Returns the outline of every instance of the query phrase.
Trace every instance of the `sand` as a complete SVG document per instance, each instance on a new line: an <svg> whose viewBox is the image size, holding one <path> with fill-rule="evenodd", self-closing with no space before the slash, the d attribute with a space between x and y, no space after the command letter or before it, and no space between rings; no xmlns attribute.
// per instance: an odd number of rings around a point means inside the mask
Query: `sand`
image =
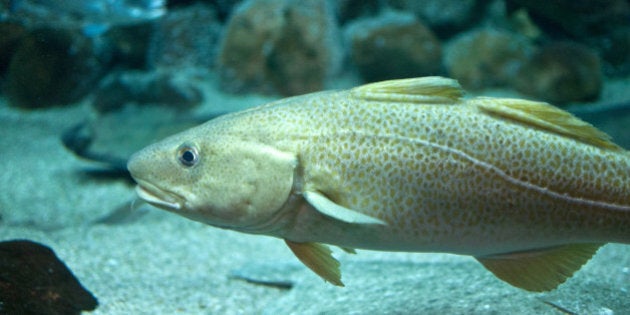
<svg viewBox="0 0 630 315"><path fill-rule="evenodd" d="M578 314L630 314L630 246L607 245L580 271L566 283L550 293L536 294L514 288L498 280L472 258L463 256L423 253L396 253L360 251L355 256L335 249L335 255L341 261L345 288L338 288L325 283L300 264L280 239L250 235L209 227L145 205L140 211L147 211L137 221L118 224L96 224L92 222L134 199L133 186L123 180L96 180L85 175L84 171L96 167L92 163L80 160L63 148L58 138L63 130L93 114L87 104L49 110L19 111L0 103L0 144L2 160L0 164L0 216L0 240L29 239L52 247L78 278L99 299L99 306L92 314L452 314L563 314L549 302ZM255 105L265 100L254 96L243 97L223 96L217 92L204 110L210 110L219 103L237 108ZM288 290L254 284L237 279L234 275L263 279L290 281L295 285Z"/></svg>

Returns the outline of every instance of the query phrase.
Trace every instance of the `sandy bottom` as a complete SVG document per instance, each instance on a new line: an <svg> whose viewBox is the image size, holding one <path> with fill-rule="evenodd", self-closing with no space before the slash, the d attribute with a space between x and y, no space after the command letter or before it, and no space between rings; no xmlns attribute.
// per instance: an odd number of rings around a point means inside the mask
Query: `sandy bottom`
<svg viewBox="0 0 630 315"><path fill-rule="evenodd" d="M146 214L134 222L117 224L95 224L91 222L134 200L133 186L121 180L96 180L85 175L83 171L94 168L93 164L80 160L64 149L59 140L62 131L92 114L87 104L78 105L71 108L24 112L8 108L3 102L0 106L0 144L2 160L0 164L0 240L28 239L51 246L79 279L100 300L95 314L410 314L562 314L560 308L579 314L630 314L630 246L606 245L577 275L551 293L535 294L514 288L496 279L472 258L445 254L392 253L361 251L355 256L337 250L335 254L341 261L345 288L337 288L325 283L300 264L281 240L268 237L247 235L213 228L146 206ZM290 281L295 284L290 290L249 283L238 279L234 275L263 279ZM225 101L237 107L258 104L256 97Z"/></svg>

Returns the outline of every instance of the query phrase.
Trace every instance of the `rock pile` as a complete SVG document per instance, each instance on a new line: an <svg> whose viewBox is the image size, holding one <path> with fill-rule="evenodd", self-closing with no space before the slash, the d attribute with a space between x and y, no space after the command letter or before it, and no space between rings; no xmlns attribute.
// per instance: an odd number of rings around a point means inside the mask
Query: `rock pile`
<svg viewBox="0 0 630 315"><path fill-rule="evenodd" d="M624 0L574 1L566 0L541 1L518 0L415 1L399 0L374 1L264 0L228 1L172 1L165 16L131 25L110 25L104 34L96 36L82 29L42 22L35 28L11 14L11 9L0 6L0 13L10 18L0 21L0 77L3 93L14 107L35 108L71 104L93 93L96 86L111 88L112 73L145 71L148 78L155 72L179 73L192 68L198 73L217 74L221 89L233 93L259 93L288 96L320 90L333 85L338 76L354 78L355 83L414 76L445 75L458 79L468 89L502 88L513 89L533 98L562 103L593 100L601 93L601 82L609 77L630 75L630 4ZM179 84L170 95L187 95L190 84ZM146 94L162 95L154 88L163 88L161 84L149 85ZM134 80L120 81L116 84L135 84ZM173 99L164 100L165 105L172 106ZM159 96L150 101L161 103ZM195 75L187 79L195 82Z"/></svg>

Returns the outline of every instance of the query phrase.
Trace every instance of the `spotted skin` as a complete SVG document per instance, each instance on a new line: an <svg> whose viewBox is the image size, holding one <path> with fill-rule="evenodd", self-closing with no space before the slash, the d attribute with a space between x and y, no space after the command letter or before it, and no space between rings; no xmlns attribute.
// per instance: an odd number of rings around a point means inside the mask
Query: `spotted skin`
<svg viewBox="0 0 630 315"><path fill-rule="evenodd" d="M316 242L346 247L393 251L434 251L481 256L584 243L630 242L630 155L598 134L588 138L591 129L586 128L587 137L571 137L571 129L555 129L500 115L488 109L486 105L509 101L490 98L467 99L442 91L418 102L416 97L395 94L369 97L356 89L317 93L285 99L245 111L224 116L145 149L133 157L129 167L135 179L156 183L163 189L179 185L178 195L186 196L192 190L199 204L212 204L216 198L214 190L200 183L185 185L168 169L148 172L149 160L154 170L160 156L174 157L173 149L188 141L201 143L200 160L204 159L204 151L221 152L235 143L254 144L274 151L270 156L291 157L292 173L254 166L254 172L262 177L277 177L276 182L258 186L237 170L219 179L249 182L253 190L265 190L275 208L255 211L257 222L239 225L218 220L213 207L167 209L206 223L252 233L267 234L297 243ZM314 210L302 196L305 191L318 191L338 205L383 221L385 224L352 224L333 219ZM200 165L196 176L209 177L232 167L228 165ZM250 210L255 208L255 202L248 199L246 203Z"/></svg>
<svg viewBox="0 0 630 315"><path fill-rule="evenodd" d="M380 234L376 243L365 244L351 237L346 243L339 230L320 241L352 247L386 250L430 250L480 254L577 242L609 241L628 242L630 238L627 227L630 222L630 159L627 152L600 148L552 133L491 115L477 108L477 100L461 101L451 104L422 104L369 101L354 97L349 90L288 99L224 119L239 122L222 130L207 130L207 134L238 133L275 147L282 151L296 153L304 170L304 182L326 187L333 200L346 207L386 221L387 227L375 227ZM214 129L224 124L218 122L207 127ZM295 236L301 241L309 237Z"/></svg>

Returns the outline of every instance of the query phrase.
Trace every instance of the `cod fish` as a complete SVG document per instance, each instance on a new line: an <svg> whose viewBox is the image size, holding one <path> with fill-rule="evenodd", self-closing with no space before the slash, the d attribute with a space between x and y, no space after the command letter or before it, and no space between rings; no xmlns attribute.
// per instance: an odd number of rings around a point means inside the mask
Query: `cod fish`
<svg viewBox="0 0 630 315"><path fill-rule="evenodd" d="M258 107L220 117L151 145L133 155L127 167L137 183L136 191L139 197L152 205L213 226L247 233L268 235L283 239L300 261L328 282L342 287L339 262L333 257L327 243L351 252L355 249L419 252L442 252L473 256L496 276L514 286L531 291L551 291L579 270L605 242L630 244L630 153L611 142L607 135L567 112L545 103L516 99L481 97L463 98L464 92L455 80L439 77L425 77L372 83L347 90L322 92L287 98Z"/></svg>

